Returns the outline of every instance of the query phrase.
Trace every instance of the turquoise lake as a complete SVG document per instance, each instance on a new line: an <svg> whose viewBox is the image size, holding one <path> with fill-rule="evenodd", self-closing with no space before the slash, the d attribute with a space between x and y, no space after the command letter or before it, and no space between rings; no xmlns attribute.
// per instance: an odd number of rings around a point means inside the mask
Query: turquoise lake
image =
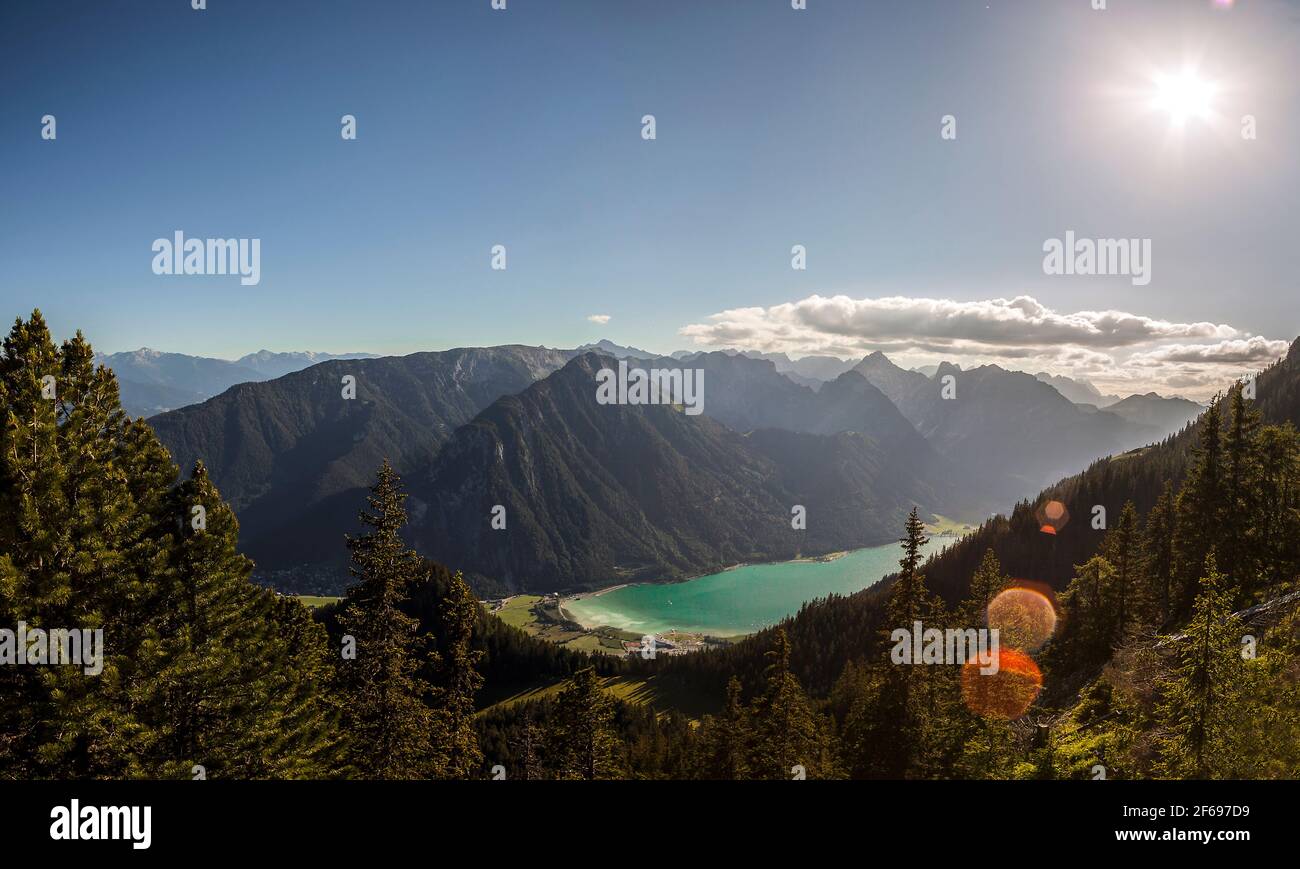
<svg viewBox="0 0 1300 869"><path fill-rule="evenodd" d="M902 547L896 543L857 550L831 561L804 561L744 566L682 582L666 584L638 584L567 600L563 607L570 617L588 627L608 626L631 631L656 634L674 630L724 636L752 633L797 612L802 603L834 593L847 595L870 586L897 569ZM926 555L937 552L957 538L936 536L923 548Z"/></svg>

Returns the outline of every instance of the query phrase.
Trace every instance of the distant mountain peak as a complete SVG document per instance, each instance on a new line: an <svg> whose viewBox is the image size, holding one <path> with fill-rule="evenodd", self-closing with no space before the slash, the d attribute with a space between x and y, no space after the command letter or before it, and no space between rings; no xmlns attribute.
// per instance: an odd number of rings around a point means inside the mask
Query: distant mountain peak
<svg viewBox="0 0 1300 869"><path fill-rule="evenodd" d="M938 365L934 376L942 376L948 374L952 374L961 373L962 369L957 365L951 362L945 360ZM1003 370L995 366L981 366L990 368L999 371Z"/></svg>
<svg viewBox="0 0 1300 869"><path fill-rule="evenodd" d="M606 338L602 338L596 342L584 344L575 349L579 352L600 351L621 358L633 357L638 358L658 358L661 354L655 353L631 346L620 345Z"/></svg>

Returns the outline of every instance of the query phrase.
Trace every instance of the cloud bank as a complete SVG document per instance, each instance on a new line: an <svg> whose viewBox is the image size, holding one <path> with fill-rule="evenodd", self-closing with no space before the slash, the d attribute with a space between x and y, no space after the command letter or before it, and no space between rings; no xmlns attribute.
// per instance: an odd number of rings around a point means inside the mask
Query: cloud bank
<svg viewBox="0 0 1300 869"><path fill-rule="evenodd" d="M1100 387L1131 391L1178 392L1203 399L1236 377L1260 369L1286 353L1288 342L1250 334L1227 324L1174 322L1119 310L1057 312L1030 296L961 302L944 299L893 297L855 299L844 295L812 297L771 307L737 308L714 314L704 323L685 325L679 332L699 346L725 347L800 355L858 356L880 350L904 366L949 359L965 366L993 362L1019 369L1087 377Z"/></svg>

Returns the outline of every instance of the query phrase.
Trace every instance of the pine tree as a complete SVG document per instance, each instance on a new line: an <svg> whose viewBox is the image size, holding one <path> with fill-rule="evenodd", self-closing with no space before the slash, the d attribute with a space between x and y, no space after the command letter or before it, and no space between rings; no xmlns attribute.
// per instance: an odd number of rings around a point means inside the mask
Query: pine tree
<svg viewBox="0 0 1300 869"><path fill-rule="evenodd" d="M418 635L418 621L401 610L422 567L418 556L406 547L398 534L407 520L399 478L386 460L368 497L369 510L359 515L368 532L347 541L352 555L352 572L358 581L343 604L337 621L345 643L355 642L355 659L341 658L339 674L345 699L343 723L351 748L349 761L364 776L379 779L403 779L439 777L446 773L443 756L432 738L437 722L425 699L430 686L419 678L419 671L429 663L428 638Z"/></svg>
<svg viewBox="0 0 1300 869"><path fill-rule="evenodd" d="M137 653L140 704L136 710L150 733L145 765L160 777L191 778L201 766L204 778L318 778L330 775L340 760L334 705L328 694L332 670L327 666L326 634L299 602L280 599L249 581L252 564L236 550L238 523L199 461L188 478L162 500L153 537L167 544L167 566L157 565L149 608L157 616Z"/></svg>
<svg viewBox="0 0 1300 869"><path fill-rule="evenodd" d="M1190 610L1198 589L1199 581L1206 557L1219 549L1224 533L1224 476L1220 401L1214 401L1201 419L1200 441L1194 452L1194 463L1187 480L1178 495L1175 510L1174 570L1177 601L1174 606L1175 618L1185 616Z"/></svg>
<svg viewBox="0 0 1300 869"><path fill-rule="evenodd" d="M1049 651L1050 667L1057 672L1068 672L1093 668L1108 660L1113 650L1112 639L1114 632L1114 611L1108 596L1114 585L1115 569L1104 556L1097 555L1081 565L1076 565L1076 575L1059 598L1063 613L1058 638L1054 640Z"/></svg>
<svg viewBox="0 0 1300 869"><path fill-rule="evenodd" d="M1254 592L1261 584L1258 531L1259 525L1259 491L1261 472L1258 450L1260 415L1248 406L1241 383L1230 391L1231 415L1225 438L1224 503L1222 512L1223 540L1219 553L1220 568L1230 580L1230 585L1237 589L1237 602L1243 605L1251 600Z"/></svg>
<svg viewBox="0 0 1300 869"><path fill-rule="evenodd" d="M1159 718L1163 733L1160 743L1162 773L1173 778L1209 778L1231 763L1226 751L1230 729L1239 711L1236 707L1237 686L1243 663L1241 652L1242 625L1232 614L1232 597L1226 577L1218 569L1212 553L1207 558L1193 612L1185 634L1178 642L1177 661L1171 676L1163 686L1163 699L1159 707Z"/></svg>
<svg viewBox="0 0 1300 869"><path fill-rule="evenodd" d="M445 595L440 602L440 633L445 651L434 656L433 669L435 676L435 720L432 738L444 760L440 764L446 777L461 779L476 777L483 763L483 755L474 725L475 697L484 680L478 669L484 654L472 648L472 639L480 614L480 606L458 570L452 577Z"/></svg>
<svg viewBox="0 0 1300 869"><path fill-rule="evenodd" d="M538 731L530 716L525 721L520 734L518 750L520 772L519 779L524 780L533 780L541 777L536 751L538 740Z"/></svg>
<svg viewBox="0 0 1300 869"><path fill-rule="evenodd" d="M748 710L742 700L742 687L738 678L733 675L727 685L723 712L717 716L706 716L700 727L699 737L695 746L693 766L696 777L713 780L742 780L750 778L749 759L751 748L751 729Z"/></svg>
<svg viewBox="0 0 1300 869"><path fill-rule="evenodd" d="M958 611L956 627L973 627L987 625L987 614L988 606L995 597L1009 585L1010 578L1002 572L1001 564L993 549L989 548L985 552L978 568L972 577L967 595Z"/></svg>
<svg viewBox="0 0 1300 869"><path fill-rule="evenodd" d="M1145 562L1142 575L1147 586L1143 598L1147 608L1144 620L1158 628L1165 626L1172 617L1175 603L1174 586L1174 569L1175 501L1171 482L1166 482L1161 493L1147 517L1144 527L1143 544Z"/></svg>
<svg viewBox="0 0 1300 869"><path fill-rule="evenodd" d="M14 324L0 357L0 400L5 424L0 442L0 615L34 627L103 630L102 672L88 675L78 666L2 668L0 688L0 777L189 777L196 762L231 775L320 775L334 766L332 726L307 664L324 650L319 629L287 630L274 611L274 596L248 583L248 563L234 551L235 521L203 473L178 486L176 468L147 425L122 414L114 374L93 364L93 350L80 334L56 349L40 313ZM207 537L190 536L191 506L205 507Z"/></svg>
<svg viewBox="0 0 1300 869"><path fill-rule="evenodd" d="M612 698L604 691L594 667L587 667L576 672L566 683L559 695L547 732L548 755L557 778L583 780L622 778L626 772L617 733L614 729L614 704Z"/></svg>
<svg viewBox="0 0 1300 869"><path fill-rule="evenodd" d="M825 741L826 727L814 713L807 697L795 676L790 671L790 644L785 629L778 627L773 634L773 646L767 653L768 664L764 676L764 690L753 702L750 715L753 736L749 766L753 777L761 779L790 779L794 766L802 766L808 778L831 777L834 773L831 748Z"/></svg>
<svg viewBox="0 0 1300 869"><path fill-rule="evenodd" d="M26 324L19 319L5 341L0 377L4 384L5 414L3 488L0 526L8 530L3 543L13 568L9 599L0 606L31 627L103 630L107 648L103 674L90 677L75 665L32 669L15 675L15 687L25 707L15 723L26 737L18 750L30 775L59 777L140 774L130 752L141 730L122 697L112 696L120 686L117 669L136 634L105 623L125 595L139 588L128 555L132 542L124 535L135 509L118 463L124 418L117 405L116 383L108 371L93 368L93 354L80 334L57 350L38 310Z"/></svg>
<svg viewBox="0 0 1300 869"><path fill-rule="evenodd" d="M1106 534L1100 552L1113 569L1104 592L1104 606L1101 642L1109 649L1126 641L1150 608L1145 598L1147 584L1142 575L1142 551L1138 525L1139 521L1135 505L1130 501L1125 503L1114 527Z"/></svg>
<svg viewBox="0 0 1300 869"><path fill-rule="evenodd" d="M929 540L924 534L924 525L919 517L917 509L913 506L905 525L905 536L898 541L904 546L904 553L899 562L901 570L890 592L888 607L889 629L904 627L911 629L914 621L929 619L935 616L939 605L937 600L926 587L924 575L920 572L921 550Z"/></svg>
<svg viewBox="0 0 1300 869"><path fill-rule="evenodd" d="M878 706L872 712L870 751L878 757L875 761L865 760L859 765L876 770L882 777L895 778L918 773L934 745L933 722L931 705L939 693L933 681L939 677L932 669L914 661L910 664L890 664L885 673ZM892 587L887 604L883 651L888 661L888 650L893 644L890 635L896 629L915 630L919 621L923 627L927 621L936 627L944 621L942 604L927 588L924 575L920 572L921 550L927 541L922 523L914 506L906 522L900 571Z"/></svg>
<svg viewBox="0 0 1300 869"><path fill-rule="evenodd" d="M1263 580L1269 587L1275 587L1300 572L1300 437L1291 423L1280 426L1263 426L1259 435L1260 475L1258 490L1258 527L1255 539L1261 553Z"/></svg>

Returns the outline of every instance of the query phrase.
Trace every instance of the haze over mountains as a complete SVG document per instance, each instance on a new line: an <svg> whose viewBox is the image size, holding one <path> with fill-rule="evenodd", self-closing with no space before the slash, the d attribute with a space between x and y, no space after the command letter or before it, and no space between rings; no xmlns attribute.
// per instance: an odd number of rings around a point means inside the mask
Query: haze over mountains
<svg viewBox="0 0 1300 869"><path fill-rule="evenodd" d="M634 579L670 579L738 563L826 553L886 540L913 503L935 505L937 496L902 455L888 453L872 438L852 431L822 436L772 428L741 434L706 416L692 417L671 406L598 405L595 372L614 363L611 357L582 353L558 371L515 396L505 396L456 433L441 450L430 474L410 477L416 516L412 523L415 545L434 557L472 572L479 585L494 578L513 591L592 587ZM488 519L494 506L505 506L509 532L493 529ZM807 532L792 529L792 511L798 504L808 511Z"/></svg>
<svg viewBox="0 0 1300 869"><path fill-rule="evenodd" d="M150 422L182 467L202 459L241 521L241 544L268 582L336 589L344 584L342 535L353 530L366 487L385 457L406 479L411 492L412 542L431 557L467 571L480 591L586 589L626 579L671 579L747 561L774 560L888 542L913 503L928 513L976 521L1102 456L1159 440L1200 410L1196 404L1136 395L1116 413L1073 403L1032 375L986 366L965 371L945 363L931 377L899 368L878 352L858 362L722 351L639 357L644 351L601 341L593 352L520 346L460 349L399 357L332 359L276 377L273 372L311 361L308 354L255 354L233 363L167 354L118 354L105 360L134 375L153 374L157 390L215 390L226 376L253 376L198 404L155 416ZM592 371L622 356L633 366L698 368L703 379L703 416L684 415L679 408L597 405ZM493 506L504 505L510 534L494 531L488 521ZM790 528L795 504L807 508L806 531ZM355 377L356 399L343 398L343 377ZM947 375L955 377L956 398L941 397Z"/></svg>
<svg viewBox="0 0 1300 869"><path fill-rule="evenodd" d="M1150 511L1166 483L1181 486L1196 458L1195 451L1205 425L1203 416L1174 436L1148 447L1104 459L1057 480L1032 497L1027 497L1004 519L993 520L927 565L927 577L932 586L950 598L961 593L986 549L994 548L1004 568L1013 575L1033 577L1061 590L1074 574L1076 566L1095 554L1102 537L1088 520L1094 504L1105 507L1108 516L1117 518L1126 502L1132 501L1140 515ZM1261 413L1263 423L1300 427L1300 337L1294 341L1287 356L1257 376L1252 407ZM1074 518L1053 534L1043 534L1036 509L1049 500L1062 502ZM1294 541L1279 537L1270 544L1284 548L1293 546ZM1224 406L1222 424L1227 428L1229 408Z"/></svg>
<svg viewBox="0 0 1300 869"><path fill-rule="evenodd" d="M123 409L130 415L149 416L206 400L239 383L267 380L332 359L371 358L372 354L334 354L310 352L272 352L264 349L233 361L142 349L107 355L97 354L96 362L113 370L117 376Z"/></svg>
<svg viewBox="0 0 1300 869"><path fill-rule="evenodd" d="M202 459L239 517L244 549L267 570L337 560L340 533L353 528L363 495L385 457L402 473L428 465L451 433L501 396L519 391L563 365L569 354L537 348L502 347L465 349L369 359L334 360L270 381L241 384L206 402L151 418L150 423L182 468ZM343 377L355 377L356 399L343 399Z"/></svg>
<svg viewBox="0 0 1300 869"><path fill-rule="evenodd" d="M1139 400L1114 413L1074 404L1049 385L1028 374L989 365L964 370L943 362L931 377L896 366L880 353L873 353L852 369L878 387L937 450L961 467L990 469L989 492L1002 508L1020 496L1087 465L1095 459L1159 440L1175 431L1199 413L1200 406L1187 401L1164 411ZM1155 395L1150 401L1163 402Z"/></svg>
<svg viewBox="0 0 1300 869"><path fill-rule="evenodd" d="M1034 376L1039 380L1052 386L1066 398L1075 403L1092 405L1098 408L1104 408L1120 400L1120 396L1112 395L1103 395L1096 386L1085 380L1076 379L1060 375L1054 375L1044 372L1039 372Z"/></svg>

